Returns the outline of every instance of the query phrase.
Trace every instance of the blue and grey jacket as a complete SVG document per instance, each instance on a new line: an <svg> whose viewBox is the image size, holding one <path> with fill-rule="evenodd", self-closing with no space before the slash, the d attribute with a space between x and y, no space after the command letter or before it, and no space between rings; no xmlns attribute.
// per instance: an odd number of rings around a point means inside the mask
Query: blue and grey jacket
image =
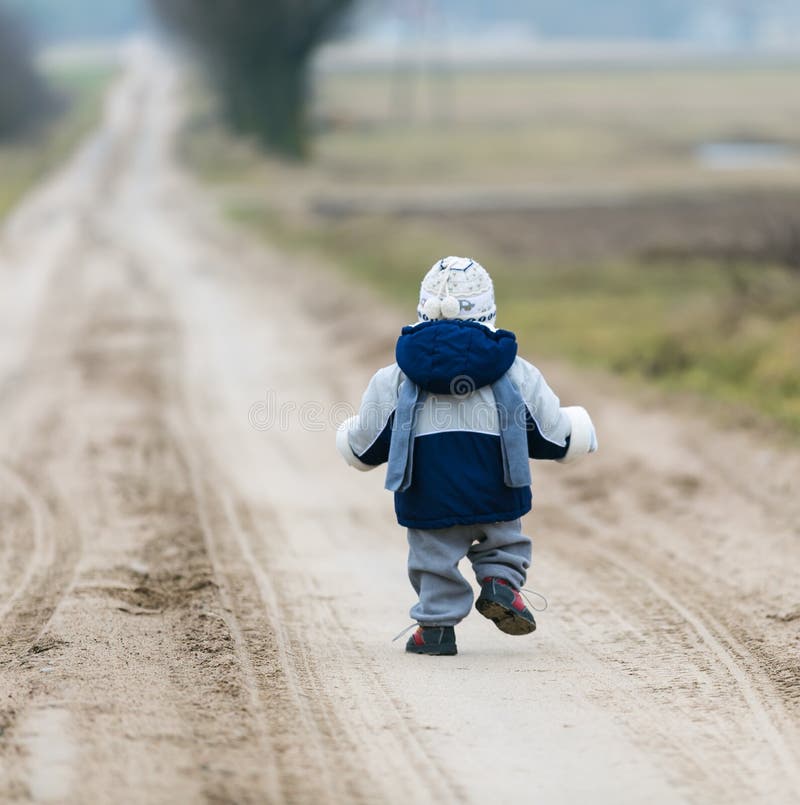
<svg viewBox="0 0 800 805"><path fill-rule="evenodd" d="M529 458L564 461L597 448L592 422L582 408L563 408L537 368L518 356L516 335L472 322L453 320L426 322L404 328L395 348L397 362L376 372L364 395L358 415L341 425L336 443L350 465L366 471L388 462L386 487L395 493L395 508L400 525L432 530L456 525L514 520L531 509Z"/></svg>

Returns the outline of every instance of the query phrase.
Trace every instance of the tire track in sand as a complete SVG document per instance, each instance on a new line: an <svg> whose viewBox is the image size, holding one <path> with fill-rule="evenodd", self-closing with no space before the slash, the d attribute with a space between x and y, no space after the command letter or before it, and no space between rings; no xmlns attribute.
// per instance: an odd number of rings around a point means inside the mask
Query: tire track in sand
<svg viewBox="0 0 800 805"><path fill-rule="evenodd" d="M743 790L749 789L754 800L775 785L774 797L800 795L800 759L794 749L797 727L768 671L718 614L719 600L708 594L688 572L684 577L659 556L648 555L635 545L615 546L614 531L583 512L575 508L557 514L563 534L552 548L561 561L586 574L585 586L607 595L608 607L600 606L581 627L599 630L602 636L635 629L648 651L639 647L622 660L614 638L593 648L591 636L584 643L607 662L619 663L633 675L650 673L649 708L629 719L631 728L643 736L645 723L669 748L664 756L682 770L677 779L706 778L719 788L719 796L724 797L732 779L739 779ZM684 713L687 719L699 719L695 742L674 740L674 730L650 723L657 713ZM762 768L754 757L762 753L762 741L783 773L761 778ZM699 742L705 745L703 755L707 761L702 768L695 766ZM717 722L713 734L700 728ZM543 509L545 526L551 516L549 509ZM718 699L715 707L709 708L708 699ZM609 625L617 619L622 626ZM731 686L739 692L731 696Z"/></svg>
<svg viewBox="0 0 800 805"><path fill-rule="evenodd" d="M249 693L254 709L269 715L269 739L277 757L269 761L280 782L280 801L310 803L319 801L364 803L404 801L411 790L440 802L464 801L458 787L436 763L378 680L366 672L363 658L348 652L330 655L330 643L326 641L324 662L316 653L306 617L295 618L293 611L306 596L295 588L293 594L280 589L280 573L267 569L257 555L257 544L262 544L263 532L254 525L258 517L236 500L216 474L212 463L190 446L189 433L197 431L182 420L173 424L193 478L193 486L214 571L226 607L225 617L235 638L240 664L248 669ZM333 619L333 610L316 601L318 628L349 641L340 621ZM276 518L266 516L273 539L281 539ZM341 691L330 690L331 679L338 686L348 688L345 702ZM357 688L348 669L358 669Z"/></svg>
<svg viewBox="0 0 800 805"><path fill-rule="evenodd" d="M38 651L37 641L72 581L80 550L80 539L74 522L53 490L49 496L37 491L29 480L4 460L0 465L0 472L9 502L18 501L24 505L24 515L13 514L3 520L3 532L9 548L3 570L14 577L0 606L0 665L9 665L29 651ZM40 490L51 486L41 478L37 485Z"/></svg>
<svg viewBox="0 0 800 805"><path fill-rule="evenodd" d="M223 506L240 550L256 580L266 611L283 646L288 678L296 690L295 696L307 702L307 729L337 741L340 758L336 765L336 772L358 792L363 802L374 801L379 791L381 801L390 802L398 799L398 786L412 797L429 797L438 802L463 802L467 797L455 779L437 762L402 708L388 690L346 628L337 607L315 595L313 589L305 589L307 582L298 576L289 577L276 568L271 569L257 548L284 541L286 535L275 512L260 510L257 515L246 504L236 506L232 496L223 497ZM311 600L315 611L313 620L300 610ZM312 515L306 528L320 527ZM365 747L365 735L372 736L372 747Z"/></svg>
<svg viewBox="0 0 800 805"><path fill-rule="evenodd" d="M20 598L26 595L36 576L52 565L52 555L54 551L53 541L48 539L45 529L45 508L26 481L5 462L0 462L0 475L3 481L4 492L11 491L10 501L19 500L25 504L30 522L31 542L22 546L15 545L8 518L4 518L4 533L10 536L8 543L8 553L12 555L15 550L21 555L27 554L28 558L21 576L15 583L10 593L0 605L0 625L6 619ZM3 566L7 567L12 564L12 556L5 556Z"/></svg>

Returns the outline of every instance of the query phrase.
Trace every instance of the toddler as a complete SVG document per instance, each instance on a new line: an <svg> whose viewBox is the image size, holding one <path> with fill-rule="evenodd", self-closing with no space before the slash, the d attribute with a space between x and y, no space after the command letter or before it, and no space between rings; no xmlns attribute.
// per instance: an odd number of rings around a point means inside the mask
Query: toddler
<svg viewBox="0 0 800 805"><path fill-rule="evenodd" d="M469 558L481 589L475 608L508 635L527 635L536 629L535 619L520 595L531 560L531 540L522 533L520 518L531 509L529 458L568 462L597 449L596 433L588 413L581 407L563 407L536 367L518 356L515 334L495 327L496 311L492 280L481 264L467 258L447 257L436 263L422 280L417 323L404 328L396 346L396 363L379 370L369 382L358 415L343 423L337 434L337 447L348 464L365 472L387 462L386 488L393 491L398 522L408 528L408 574L419 599L409 613L418 626L406 644L406 651L419 654L456 655L455 626L468 615L473 601L473 589L457 568L461 558Z"/></svg>

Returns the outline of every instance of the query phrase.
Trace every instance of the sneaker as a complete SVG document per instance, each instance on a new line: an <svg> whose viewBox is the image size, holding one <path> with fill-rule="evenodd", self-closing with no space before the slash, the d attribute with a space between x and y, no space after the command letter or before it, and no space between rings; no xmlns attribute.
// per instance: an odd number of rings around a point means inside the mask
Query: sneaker
<svg viewBox="0 0 800 805"><path fill-rule="evenodd" d="M406 652L412 653L434 655L453 655L457 654L454 626L424 626L420 625L407 641Z"/></svg>
<svg viewBox="0 0 800 805"><path fill-rule="evenodd" d="M475 605L477 610L485 617L493 621L497 627L506 634L515 635L522 635L531 633L537 628L533 615L526 606L518 590L511 586L509 582L503 579L492 577L483 579L481 591Z"/></svg>

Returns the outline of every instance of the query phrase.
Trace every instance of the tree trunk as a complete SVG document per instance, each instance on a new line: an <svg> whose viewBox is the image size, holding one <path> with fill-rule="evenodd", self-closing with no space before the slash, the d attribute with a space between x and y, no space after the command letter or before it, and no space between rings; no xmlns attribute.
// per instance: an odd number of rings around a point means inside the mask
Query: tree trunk
<svg viewBox="0 0 800 805"><path fill-rule="evenodd" d="M306 124L307 76L308 69L307 60L294 61L270 59L257 65L238 65L235 71L228 70L224 82L225 111L230 122L238 131L255 137L266 146L289 158L303 159L308 153L308 136Z"/></svg>

